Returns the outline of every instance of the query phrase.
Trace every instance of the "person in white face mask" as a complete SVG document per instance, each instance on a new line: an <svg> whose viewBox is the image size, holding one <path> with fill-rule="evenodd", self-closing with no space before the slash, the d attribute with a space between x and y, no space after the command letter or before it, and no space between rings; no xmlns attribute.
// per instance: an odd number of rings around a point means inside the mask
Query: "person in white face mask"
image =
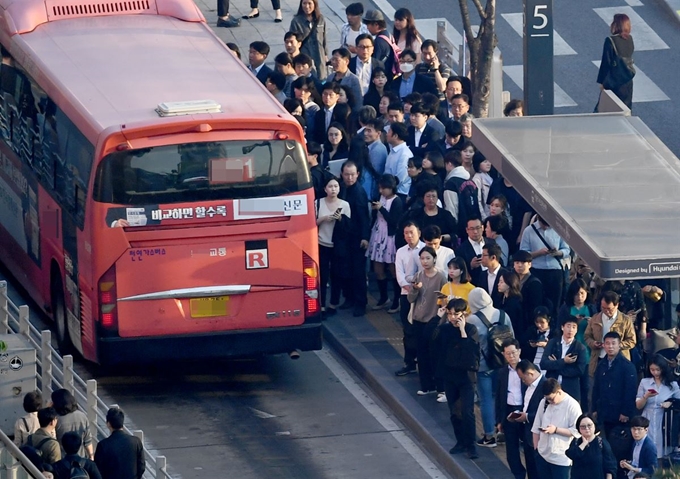
<svg viewBox="0 0 680 479"><path fill-rule="evenodd" d="M391 88L401 99L414 92L422 94L427 92L438 96L438 91L434 82L427 76L417 74L415 70L416 62L416 53L412 50L406 49L400 53L400 69L402 74L395 79L391 84Z"/></svg>

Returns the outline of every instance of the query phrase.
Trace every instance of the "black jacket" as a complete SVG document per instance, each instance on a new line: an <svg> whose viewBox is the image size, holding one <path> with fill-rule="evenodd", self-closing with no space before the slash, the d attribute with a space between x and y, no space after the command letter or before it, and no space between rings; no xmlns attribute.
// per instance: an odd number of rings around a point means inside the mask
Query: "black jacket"
<svg viewBox="0 0 680 479"><path fill-rule="evenodd" d="M479 276L479 280L480 284L477 286L485 290L489 294L492 299L494 308L500 309L503 297L503 294L498 291L498 285L499 279L502 273L506 271L506 268L501 267L498 272L495 279L492 290L489 290L488 283L488 271L482 271ZM506 312L509 316L509 313L506 309ZM514 318L510 315L511 320Z"/></svg>
<svg viewBox="0 0 680 479"><path fill-rule="evenodd" d="M561 336L550 340L544 351L540 364L541 370L546 371L545 378L557 378L562 375L562 389L573 398L580 402L581 398L581 380L588 364L586 361L586 353L585 346L574 338L566 353L578 355L575 363L568 364L561 357L562 353ZM558 359L554 360L550 359L550 355Z"/></svg>
<svg viewBox="0 0 680 479"><path fill-rule="evenodd" d="M594 376L592 396L592 411L598 413L598 423L618 423L621 414L630 418L637 414L635 402L638 383L635 366L627 359L620 352L612 362L611 368L606 357L598 363Z"/></svg>
<svg viewBox="0 0 680 479"><path fill-rule="evenodd" d="M414 156L424 157L428 146L432 143L440 139L439 133L432 127L426 124L420 139L419 146L415 147L415 134L416 130L414 126L410 125L408 128L408 138L406 142Z"/></svg>
<svg viewBox="0 0 680 479"><path fill-rule="evenodd" d="M533 435L531 431L538 409L539 404L544 397L542 390L545 377L542 375L539 381L530 400L526 411L527 417L527 422L524 429L525 436L524 439L526 444L533 445Z"/></svg>
<svg viewBox="0 0 680 479"><path fill-rule="evenodd" d="M256 76L259 81L264 85L268 76L273 70L265 64L263 64L261 69L259 71Z"/></svg>
<svg viewBox="0 0 680 479"><path fill-rule="evenodd" d="M607 473L616 478L618 464L609 444L605 438L598 436L595 440L588 444L582 451L579 446L583 442L583 438L574 438L566 452L566 456L572 459L571 477L580 478L605 479Z"/></svg>
<svg viewBox="0 0 680 479"><path fill-rule="evenodd" d="M385 63L373 57L371 57L371 71L378 67L385 68ZM356 68L357 64L357 57L355 54L350 60L349 65L349 69L353 74L357 74ZM391 76L390 73L386 72L386 76L389 78Z"/></svg>
<svg viewBox="0 0 680 479"><path fill-rule="evenodd" d="M443 325L438 326L434 336L434 345L435 357L438 363L438 371L441 371L445 380L460 380L462 373L474 373L479 367L479 363L481 352L476 326L466 322L465 329L467 338L462 338L459 329L453 326L450 322L446 321Z"/></svg>
<svg viewBox="0 0 680 479"><path fill-rule="evenodd" d="M88 474L91 479L102 479L102 476L96 464L92 461L75 454L71 455L67 455L59 461L53 464L52 466L55 479L69 479L72 465L74 461L79 463Z"/></svg>
<svg viewBox="0 0 680 479"><path fill-rule="evenodd" d="M403 202L399 196L395 196L393 200L389 211L382 205L379 211L382 215L387 223L388 236L393 236L396 234L399 221L403 215ZM372 209L372 221L375 222L377 218L377 211Z"/></svg>
<svg viewBox="0 0 680 479"><path fill-rule="evenodd" d="M380 36L384 36L390 39L391 35L386 29L374 36L374 49L372 57L382 62L386 71L386 75L389 80L392 76L392 72L394 64L394 52L390 43Z"/></svg>
<svg viewBox="0 0 680 479"><path fill-rule="evenodd" d="M482 287L482 284L480 280L482 271L481 266L474 269L471 266L471 260L476 257L476 253L468 239L463 239L460 245L455 252L456 256L460 256L465 260L468 271L470 273L472 285L473 284L478 287ZM484 238L485 244L495 243L492 239L488 239Z"/></svg>
<svg viewBox="0 0 680 479"><path fill-rule="evenodd" d="M351 213L349 235L349 248L359 248L361 240L369 241L370 235L370 227L371 223L368 208L368 198L364 189L358 181L353 185L347 188L343 183L339 197L349 203Z"/></svg>
<svg viewBox="0 0 680 479"><path fill-rule="evenodd" d="M502 294L497 307L494 301L494 307L503 310L510 318L513 328L516 333L516 336L526 329L526 327L523 321L523 317L522 300L517 296L510 296L506 299Z"/></svg>
<svg viewBox="0 0 680 479"><path fill-rule="evenodd" d="M434 82L426 76L413 73L415 76L412 92L421 94L427 93L431 93L438 96L439 92ZM400 95L400 88L402 81L401 75L393 80L388 87L398 95Z"/></svg>
<svg viewBox="0 0 680 479"><path fill-rule="evenodd" d="M98 443L95 454L95 462L101 473L103 479L141 479L145 470L145 461L143 447L140 439L127 433L122 430L114 430L109 437L104 439Z"/></svg>
<svg viewBox="0 0 680 479"><path fill-rule="evenodd" d="M525 331L520 340L521 350L521 358L526 359L532 362L534 361L536 354L536 348L531 346L530 342L538 341L539 337L539 333L535 325L530 325ZM551 324L550 327L547 338L540 338L548 340L553 339L557 335L556 330Z"/></svg>
<svg viewBox="0 0 680 479"><path fill-rule="evenodd" d="M507 416L507 397L509 377L510 372L509 365L506 365L498 370L497 381L497 386L495 400L495 405L496 423L500 425ZM520 381L522 397L523 398L527 388L524 384ZM523 407L523 404L513 404L516 406L521 406L520 411Z"/></svg>
<svg viewBox="0 0 680 479"><path fill-rule="evenodd" d="M536 307L545 305L545 297L544 288L540 279L533 275L530 275L521 288L523 312L523 322L526 328L532 326L534 321L533 313Z"/></svg>

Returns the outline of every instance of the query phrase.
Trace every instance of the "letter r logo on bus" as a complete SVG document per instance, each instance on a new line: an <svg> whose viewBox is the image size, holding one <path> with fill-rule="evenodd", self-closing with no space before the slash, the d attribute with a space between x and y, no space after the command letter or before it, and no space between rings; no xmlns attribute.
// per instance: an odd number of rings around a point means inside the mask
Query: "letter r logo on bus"
<svg viewBox="0 0 680 479"><path fill-rule="evenodd" d="M268 249L259 249L255 250L246 250L246 269L261 269L268 268Z"/></svg>

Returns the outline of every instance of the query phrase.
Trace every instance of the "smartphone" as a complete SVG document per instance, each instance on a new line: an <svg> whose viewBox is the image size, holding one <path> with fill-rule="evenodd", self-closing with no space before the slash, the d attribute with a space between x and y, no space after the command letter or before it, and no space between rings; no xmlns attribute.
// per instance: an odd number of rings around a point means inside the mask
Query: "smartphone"
<svg viewBox="0 0 680 479"><path fill-rule="evenodd" d="M511 419L518 419L520 416L521 418L522 412L520 411L513 411L513 412L509 414L508 418Z"/></svg>
<svg viewBox="0 0 680 479"><path fill-rule="evenodd" d="M338 208L336 209L334 214L337 215L338 215L342 212L342 208Z"/></svg>
<svg viewBox="0 0 680 479"><path fill-rule="evenodd" d="M435 291L436 294L438 299L447 299L448 297L448 296L438 291Z"/></svg>
<svg viewBox="0 0 680 479"><path fill-rule="evenodd" d="M537 343L536 341L529 341L529 344L533 347L535 347Z"/></svg>
<svg viewBox="0 0 680 479"><path fill-rule="evenodd" d="M478 255L476 255L477 260L478 259L481 259L482 257L482 255L480 254Z"/></svg>
<svg viewBox="0 0 680 479"><path fill-rule="evenodd" d="M543 432L544 432L548 429L544 427L543 427L539 427L539 430Z"/></svg>
<svg viewBox="0 0 680 479"><path fill-rule="evenodd" d="M651 388L653 389L648 389L648 393L649 392L653 394L657 394L658 393L655 389Z"/></svg>

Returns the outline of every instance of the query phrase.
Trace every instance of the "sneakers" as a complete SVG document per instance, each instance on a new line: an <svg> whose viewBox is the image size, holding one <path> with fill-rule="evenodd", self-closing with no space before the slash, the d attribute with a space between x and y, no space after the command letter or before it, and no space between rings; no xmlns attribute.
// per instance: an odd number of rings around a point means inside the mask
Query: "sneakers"
<svg viewBox="0 0 680 479"><path fill-rule="evenodd" d="M386 299L382 302L379 301L376 305L372 307L372 310L380 310L384 309L388 306L389 302L389 299Z"/></svg>
<svg viewBox="0 0 680 479"><path fill-rule="evenodd" d="M438 393L437 398L437 402L442 403L447 403L447 398L445 393Z"/></svg>
<svg viewBox="0 0 680 479"><path fill-rule="evenodd" d="M412 373L416 373L417 371L415 366L405 366L403 367L397 371L395 373L396 376L404 376Z"/></svg>
<svg viewBox="0 0 680 479"><path fill-rule="evenodd" d="M424 396L436 393L436 390L418 390L417 393L418 396Z"/></svg>
<svg viewBox="0 0 680 479"><path fill-rule="evenodd" d="M476 442L478 446L490 448L494 448L497 447L497 443L496 438L492 436L488 438L485 434L483 437Z"/></svg>
<svg viewBox="0 0 680 479"><path fill-rule="evenodd" d="M226 19L218 18L216 25L217 27L221 27L230 28L239 27L241 22L240 19L235 18L231 15L229 15Z"/></svg>
<svg viewBox="0 0 680 479"><path fill-rule="evenodd" d="M399 304L392 304L392 306L388 310L387 312L391 314L398 313L400 309L400 308Z"/></svg>

